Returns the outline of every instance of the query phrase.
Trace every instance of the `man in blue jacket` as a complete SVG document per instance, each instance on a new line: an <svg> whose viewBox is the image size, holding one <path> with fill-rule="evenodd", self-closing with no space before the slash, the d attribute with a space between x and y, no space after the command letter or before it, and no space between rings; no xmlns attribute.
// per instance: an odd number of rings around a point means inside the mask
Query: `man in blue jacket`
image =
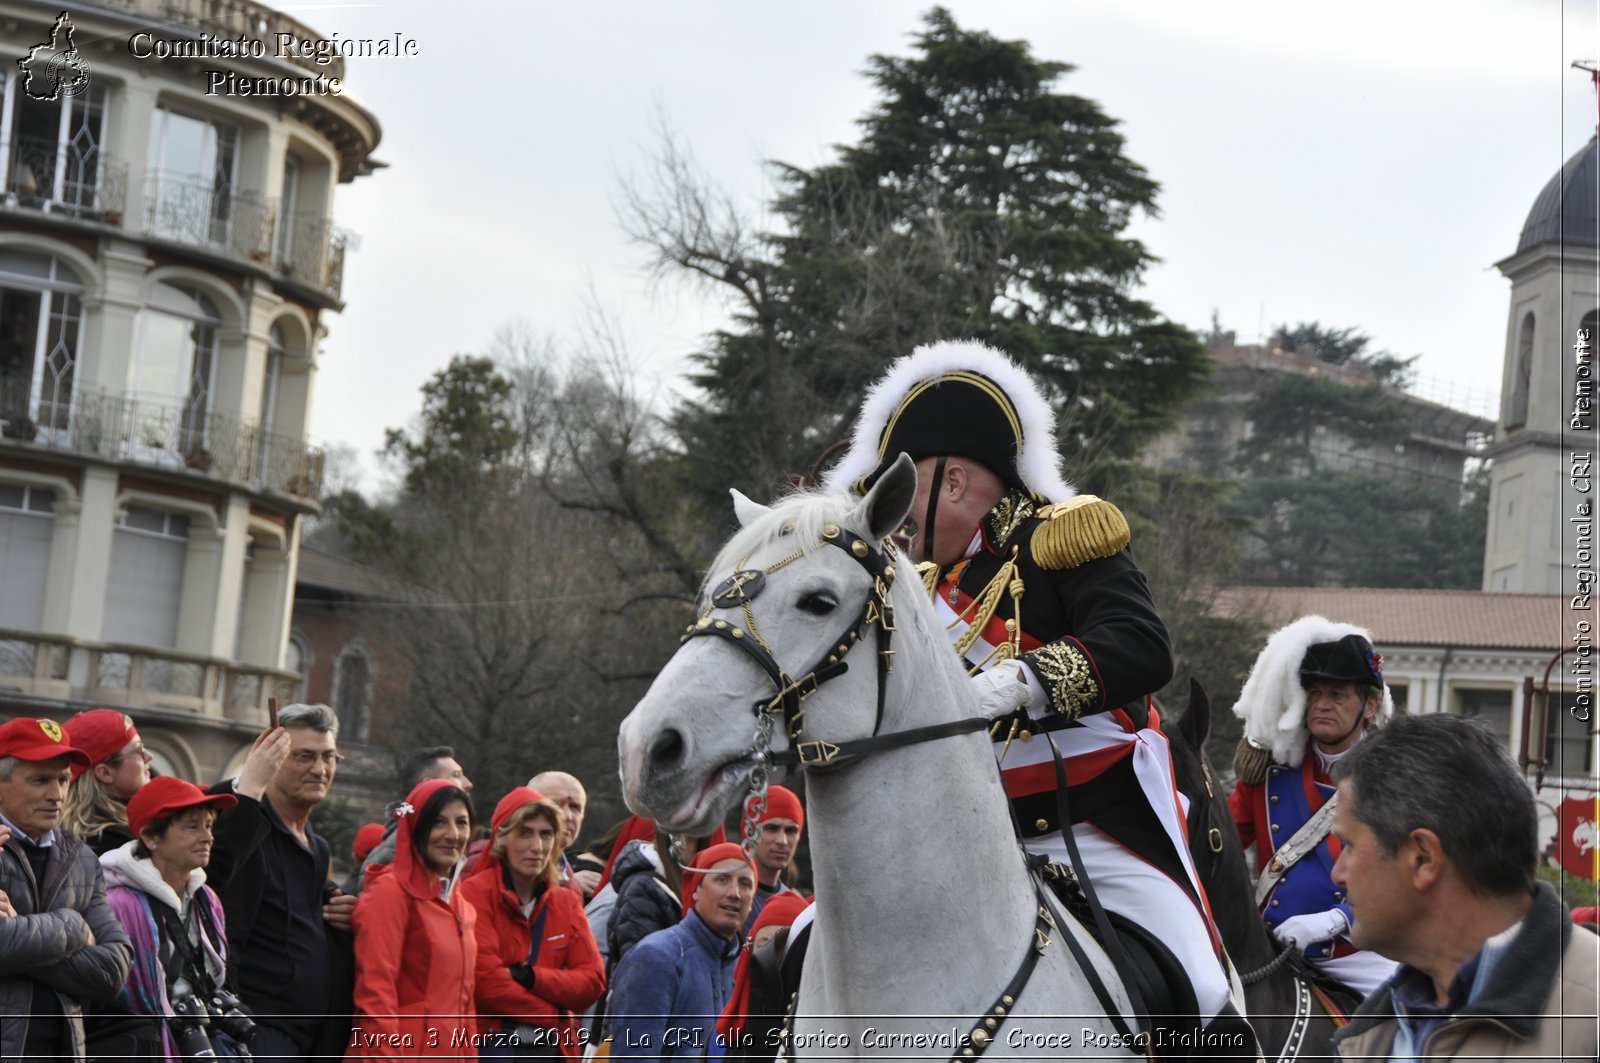
<svg viewBox="0 0 1600 1063"><path fill-rule="evenodd" d="M660 1060L703 1057L714 1036L716 1020L731 994L735 967L741 948L740 930L749 912L756 889L755 871L736 843L722 843L702 851L684 875L684 890L692 905L680 924L647 936L626 954L615 973L610 1006L613 1023L611 1059Z"/></svg>

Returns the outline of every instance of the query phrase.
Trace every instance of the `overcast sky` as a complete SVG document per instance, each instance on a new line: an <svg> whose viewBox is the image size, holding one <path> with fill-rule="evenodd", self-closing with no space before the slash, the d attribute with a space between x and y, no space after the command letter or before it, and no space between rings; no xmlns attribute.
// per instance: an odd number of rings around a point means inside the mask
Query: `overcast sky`
<svg viewBox="0 0 1600 1063"><path fill-rule="evenodd" d="M947 3L962 26L1030 42L1035 56L1075 65L1057 88L1094 99L1123 126L1127 153L1161 183L1160 214L1133 229L1161 261L1147 273L1142 292L1163 314L1201 330L1214 311L1245 340L1286 321L1361 327L1383 348L1419 356L1424 391L1491 415L1500 385L1509 285L1492 265L1511 254L1534 196L1596 129L1595 91L1570 61L1600 58L1600 0L1350 0L1338 5L1160 0ZM338 190L335 218L362 238L345 271L346 311L328 320L311 429L316 442L353 447L369 465L386 427L402 425L419 410L418 388L455 353L484 351L498 328L515 319L560 340L577 336L592 302L617 318L645 390L667 401L699 336L719 322L723 307L684 287L650 290L640 249L627 243L616 221L620 182L647 169L663 116L706 171L757 212L770 189L768 158L808 166L826 161L876 99L862 72L871 53L907 54L928 2L838 0L782 5L715 0L461 3L385 0L371 5L280 5L325 35L416 37L418 57L351 59L346 88L377 113L385 134L376 154L389 168Z"/></svg>

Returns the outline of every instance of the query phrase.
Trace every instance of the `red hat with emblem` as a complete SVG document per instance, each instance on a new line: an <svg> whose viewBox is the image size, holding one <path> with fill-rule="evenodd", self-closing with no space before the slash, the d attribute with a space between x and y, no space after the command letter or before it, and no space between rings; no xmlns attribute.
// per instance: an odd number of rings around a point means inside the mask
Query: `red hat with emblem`
<svg viewBox="0 0 1600 1063"><path fill-rule="evenodd" d="M141 835L146 827L153 823L193 807L208 807L216 811L235 806L238 802L232 794L210 794L191 783L173 776L160 776L146 784L129 800L127 808L129 825L135 836Z"/></svg>
<svg viewBox="0 0 1600 1063"><path fill-rule="evenodd" d="M111 759L138 737L138 732L130 716L117 710L102 708L80 712L68 720L63 729L70 744L87 754L90 763L82 766L73 765L74 778L83 771Z"/></svg>
<svg viewBox="0 0 1600 1063"><path fill-rule="evenodd" d="M60 725L48 718L16 718L0 726L0 757L14 757L24 761L37 762L66 757L75 765L89 766L89 755L68 743Z"/></svg>

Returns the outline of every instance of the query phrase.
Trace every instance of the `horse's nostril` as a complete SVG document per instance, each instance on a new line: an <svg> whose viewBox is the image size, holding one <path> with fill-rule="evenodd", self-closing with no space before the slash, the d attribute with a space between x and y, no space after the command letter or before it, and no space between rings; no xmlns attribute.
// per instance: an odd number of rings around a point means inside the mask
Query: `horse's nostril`
<svg viewBox="0 0 1600 1063"><path fill-rule="evenodd" d="M648 754L650 769L654 772L668 772L680 766L685 756L685 746L681 733L674 729L668 729L658 736L651 746Z"/></svg>

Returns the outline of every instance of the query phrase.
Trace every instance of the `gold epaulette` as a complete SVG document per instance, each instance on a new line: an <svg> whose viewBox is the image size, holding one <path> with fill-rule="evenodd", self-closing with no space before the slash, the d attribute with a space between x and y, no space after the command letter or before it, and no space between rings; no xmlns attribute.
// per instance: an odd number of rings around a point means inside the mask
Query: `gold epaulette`
<svg viewBox="0 0 1600 1063"><path fill-rule="evenodd" d="M1064 502L1044 506L1037 513L1042 520L1032 532L1030 549L1036 562L1046 569L1062 569L1075 567L1093 559L1110 557L1127 546L1132 538L1126 519L1115 505L1094 495L1080 495Z"/></svg>
<svg viewBox="0 0 1600 1063"><path fill-rule="evenodd" d="M1236 748L1233 764L1236 776L1240 781L1250 785L1260 785L1266 778L1267 770L1271 763L1271 752L1261 748L1247 738L1241 738Z"/></svg>

